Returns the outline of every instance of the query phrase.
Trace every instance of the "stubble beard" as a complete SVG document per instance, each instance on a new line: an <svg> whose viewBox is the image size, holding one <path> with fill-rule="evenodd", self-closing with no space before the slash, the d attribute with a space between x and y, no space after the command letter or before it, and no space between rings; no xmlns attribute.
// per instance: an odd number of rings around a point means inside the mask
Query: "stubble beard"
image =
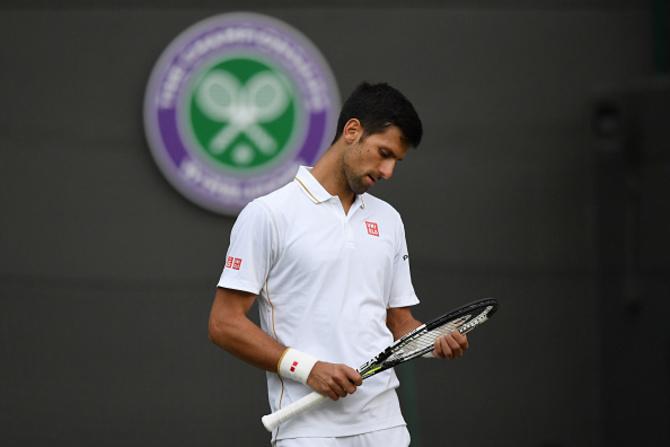
<svg viewBox="0 0 670 447"><path fill-rule="evenodd" d="M365 193L371 187L364 181L368 174L360 174L356 173L355 166L350 164L346 157L343 162L343 172L350 190L354 193L358 195ZM356 164L357 158L360 159L360 153L362 149L359 142L359 147L353 148L351 149L356 152L357 157L353 157Z"/></svg>
<svg viewBox="0 0 670 447"><path fill-rule="evenodd" d="M350 186L353 192L358 195L362 194L368 191L369 187L368 185L364 185L362 181L362 177L355 177L351 183L350 181Z"/></svg>
<svg viewBox="0 0 670 447"><path fill-rule="evenodd" d="M345 166L344 174L348 185L351 191L358 195L365 193L370 187L364 183L364 180L367 175L358 175L352 172L352 170Z"/></svg>

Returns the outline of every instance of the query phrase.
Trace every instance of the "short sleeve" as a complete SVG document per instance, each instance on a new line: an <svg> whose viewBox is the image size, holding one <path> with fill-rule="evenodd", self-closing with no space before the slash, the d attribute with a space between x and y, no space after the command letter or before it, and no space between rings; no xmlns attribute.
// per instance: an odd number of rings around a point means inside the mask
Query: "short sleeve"
<svg viewBox="0 0 670 447"><path fill-rule="evenodd" d="M275 227L269 210L257 200L248 204L239 215L231 232L229 245L223 270L219 281L218 286L258 294L262 288L271 266L276 238L275 233Z"/></svg>
<svg viewBox="0 0 670 447"><path fill-rule="evenodd" d="M409 255L405 235L404 225L398 215L399 225L396 238L396 249L394 259L392 283L390 297L388 306L389 308L410 306L418 304L419 300L415 293L411 279Z"/></svg>

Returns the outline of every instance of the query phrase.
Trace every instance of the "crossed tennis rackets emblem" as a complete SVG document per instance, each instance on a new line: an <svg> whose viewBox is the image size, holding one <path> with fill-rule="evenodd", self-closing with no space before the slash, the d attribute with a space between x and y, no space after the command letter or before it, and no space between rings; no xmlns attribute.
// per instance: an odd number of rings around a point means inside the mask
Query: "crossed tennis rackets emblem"
<svg viewBox="0 0 670 447"><path fill-rule="evenodd" d="M215 70L207 74L196 91L196 101L205 115L210 119L221 124L221 128L210 141L209 148L214 154L222 154L228 149L233 141L241 134L246 135L264 155L272 155L277 149L277 141L259 124L271 122L279 118L286 109L289 103L289 96L283 82L278 76L268 72L262 72L255 75L243 85L239 81L224 70Z"/></svg>

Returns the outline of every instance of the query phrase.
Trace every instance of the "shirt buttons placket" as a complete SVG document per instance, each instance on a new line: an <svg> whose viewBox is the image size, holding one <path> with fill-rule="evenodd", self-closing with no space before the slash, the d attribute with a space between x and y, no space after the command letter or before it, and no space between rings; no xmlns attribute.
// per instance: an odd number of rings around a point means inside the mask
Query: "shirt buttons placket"
<svg viewBox="0 0 670 447"><path fill-rule="evenodd" d="M350 221L345 221L345 238L347 245L348 246L352 246L352 248L355 244L354 241L353 232Z"/></svg>

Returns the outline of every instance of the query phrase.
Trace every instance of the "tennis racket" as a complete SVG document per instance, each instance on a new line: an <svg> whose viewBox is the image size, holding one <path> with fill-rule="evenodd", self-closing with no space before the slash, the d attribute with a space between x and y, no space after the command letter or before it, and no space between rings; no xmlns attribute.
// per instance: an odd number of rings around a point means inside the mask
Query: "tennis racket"
<svg viewBox="0 0 670 447"><path fill-rule="evenodd" d="M486 298L465 305L418 327L414 330L400 338L376 356L359 367L358 371L363 380L378 373L410 360L423 356L431 356L436 338L457 330L462 334L467 333L486 321L496 312L498 305L496 300L492 298ZM268 431L272 431L281 423L293 417L311 409L329 398L316 392L312 393L272 413L262 417L262 423Z"/></svg>

